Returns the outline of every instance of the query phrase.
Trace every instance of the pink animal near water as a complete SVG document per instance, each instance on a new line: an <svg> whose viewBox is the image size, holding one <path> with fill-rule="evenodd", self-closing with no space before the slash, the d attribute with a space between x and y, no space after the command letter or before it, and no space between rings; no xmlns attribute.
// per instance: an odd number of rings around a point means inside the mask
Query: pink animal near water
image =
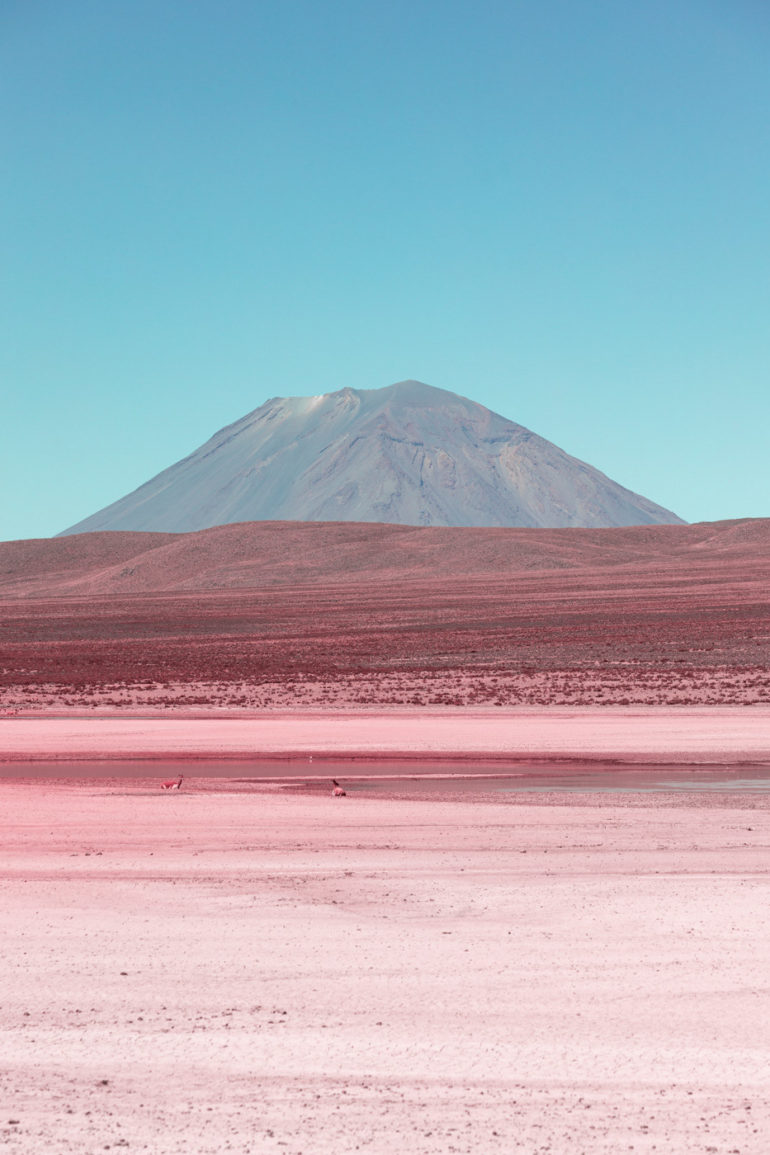
<svg viewBox="0 0 770 1155"><path fill-rule="evenodd" d="M333 797L346 797L346 792L336 780L332 778L333 788Z"/></svg>
<svg viewBox="0 0 770 1155"><path fill-rule="evenodd" d="M165 781L160 785L163 790L180 790L184 776L180 774L178 779L174 779Z"/></svg>

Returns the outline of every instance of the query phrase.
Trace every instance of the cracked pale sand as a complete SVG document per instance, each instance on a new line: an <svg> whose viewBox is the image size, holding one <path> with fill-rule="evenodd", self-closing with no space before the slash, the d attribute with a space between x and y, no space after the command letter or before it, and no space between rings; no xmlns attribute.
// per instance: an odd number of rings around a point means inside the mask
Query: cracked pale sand
<svg viewBox="0 0 770 1155"><path fill-rule="evenodd" d="M163 794L154 780L110 781L103 781L2 783L2 939L0 1064L4 1068L0 1141L10 1153L88 1153L119 1149L158 1153L431 1153L733 1153L765 1155L770 1148L768 976L770 972L769 796L733 794L728 805L694 793L683 808L649 796L644 806L594 805L590 796L511 798L510 803L427 801L219 791L216 782L192 779L188 792Z"/></svg>

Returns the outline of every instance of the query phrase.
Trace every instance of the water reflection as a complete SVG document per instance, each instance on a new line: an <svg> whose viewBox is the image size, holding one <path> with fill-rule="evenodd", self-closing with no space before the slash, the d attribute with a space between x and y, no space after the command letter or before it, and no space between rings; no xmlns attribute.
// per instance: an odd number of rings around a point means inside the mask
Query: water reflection
<svg viewBox="0 0 770 1155"><path fill-rule="evenodd" d="M216 759L183 760L160 760L0 762L0 779L60 782L135 782L149 787L184 773L185 789L202 788L206 780L218 782L218 787L244 790L280 787L289 790L321 790L334 778L342 781L349 793L435 796L524 792L640 792L715 791L765 792L770 790L770 765L723 766L719 765L647 765L621 766L609 763L523 763L495 764L448 760L441 762L318 760L303 759L259 761Z"/></svg>

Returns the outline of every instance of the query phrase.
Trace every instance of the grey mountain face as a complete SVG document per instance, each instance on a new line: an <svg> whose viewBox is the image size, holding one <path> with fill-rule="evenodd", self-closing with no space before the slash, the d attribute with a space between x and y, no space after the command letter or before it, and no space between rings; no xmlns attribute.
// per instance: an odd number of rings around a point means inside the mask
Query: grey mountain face
<svg viewBox="0 0 770 1155"><path fill-rule="evenodd" d="M128 495L68 529L65 534L103 530L192 531L223 524L257 520L346 521L453 526L603 527L682 522L675 514L630 491L521 426L463 397L412 380L374 390L345 389L317 397L275 398L215 435L211 440Z"/></svg>

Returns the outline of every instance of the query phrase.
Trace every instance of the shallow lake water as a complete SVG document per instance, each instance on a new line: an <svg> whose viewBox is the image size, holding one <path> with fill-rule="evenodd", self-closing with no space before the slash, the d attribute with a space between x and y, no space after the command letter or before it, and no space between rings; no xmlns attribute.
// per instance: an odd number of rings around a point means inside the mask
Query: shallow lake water
<svg viewBox="0 0 770 1155"><path fill-rule="evenodd" d="M449 760L428 763L409 761L278 760L262 761L215 759L198 760L20 761L0 763L0 780L32 780L64 783L134 783L150 788L183 774L187 789L200 789L206 780L222 780L222 785L243 790L280 786L290 789L320 787L335 778L342 783L348 793L385 794L397 789L399 794L453 793L568 792L625 792L734 791L770 792L770 765L629 765L561 762L555 763L509 764Z"/></svg>

